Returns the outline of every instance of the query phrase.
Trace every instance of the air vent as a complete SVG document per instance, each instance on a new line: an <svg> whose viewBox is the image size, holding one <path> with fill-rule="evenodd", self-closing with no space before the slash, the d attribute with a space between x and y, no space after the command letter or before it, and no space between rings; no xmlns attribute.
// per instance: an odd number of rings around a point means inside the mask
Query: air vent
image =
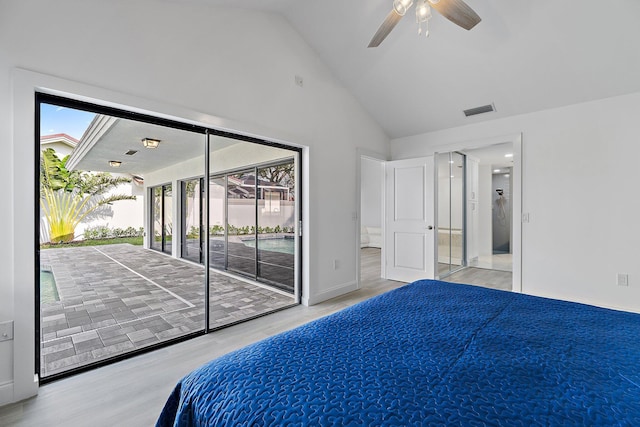
<svg viewBox="0 0 640 427"><path fill-rule="evenodd" d="M464 111L465 116L468 117L495 111L495 108L493 104L488 104L490 105L486 105L469 109L465 110Z"/></svg>
<svg viewBox="0 0 640 427"><path fill-rule="evenodd" d="M137 150L130 150L128 151L124 154L129 155L131 156L136 154L137 152Z"/></svg>

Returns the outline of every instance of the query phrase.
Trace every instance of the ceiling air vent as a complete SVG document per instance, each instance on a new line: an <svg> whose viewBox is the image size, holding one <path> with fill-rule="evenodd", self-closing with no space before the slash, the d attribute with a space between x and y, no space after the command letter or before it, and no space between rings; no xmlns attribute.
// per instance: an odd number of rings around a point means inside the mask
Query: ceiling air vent
<svg viewBox="0 0 640 427"><path fill-rule="evenodd" d="M128 151L124 154L132 156L133 155L137 153L137 150L130 150Z"/></svg>
<svg viewBox="0 0 640 427"><path fill-rule="evenodd" d="M488 104L490 105L486 105L469 109L465 110L464 111L465 116L468 117L495 111L495 108L493 104Z"/></svg>

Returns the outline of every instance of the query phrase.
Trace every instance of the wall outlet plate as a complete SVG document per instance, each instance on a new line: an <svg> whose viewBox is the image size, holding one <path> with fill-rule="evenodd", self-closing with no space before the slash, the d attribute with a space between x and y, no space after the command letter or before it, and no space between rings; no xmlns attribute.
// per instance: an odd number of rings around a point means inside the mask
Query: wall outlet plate
<svg viewBox="0 0 640 427"><path fill-rule="evenodd" d="M628 286L629 284L628 279L628 275L626 274L618 273L617 276L617 285L620 286Z"/></svg>
<svg viewBox="0 0 640 427"><path fill-rule="evenodd" d="M4 322L0 322L0 342L3 341L12 340L13 338L13 321L6 321Z"/></svg>

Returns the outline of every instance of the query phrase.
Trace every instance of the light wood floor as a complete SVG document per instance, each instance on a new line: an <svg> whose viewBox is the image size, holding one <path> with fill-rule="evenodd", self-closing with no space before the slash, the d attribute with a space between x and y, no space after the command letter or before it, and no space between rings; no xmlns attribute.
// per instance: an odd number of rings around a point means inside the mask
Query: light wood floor
<svg viewBox="0 0 640 427"><path fill-rule="evenodd" d="M0 426L61 426L70 427L90 425L94 427L103 426L133 427L154 425L165 401L178 380L193 369L214 358L249 344L332 313L381 293L404 285L404 283L379 279L379 265L373 260L363 271L362 289L311 307L298 306L159 350L42 386L38 396L21 402L0 408Z"/></svg>
<svg viewBox="0 0 640 427"><path fill-rule="evenodd" d="M67 427L84 426L149 426L154 424L167 398L177 381L193 369L214 358L249 344L332 313L381 293L404 285L404 283L380 279L380 249L364 249L362 253L361 268L362 286L359 290L311 307L298 306L159 350L42 386L38 396L21 402L0 408L0 426L63 426ZM454 281L457 277L451 276L445 280Z"/></svg>

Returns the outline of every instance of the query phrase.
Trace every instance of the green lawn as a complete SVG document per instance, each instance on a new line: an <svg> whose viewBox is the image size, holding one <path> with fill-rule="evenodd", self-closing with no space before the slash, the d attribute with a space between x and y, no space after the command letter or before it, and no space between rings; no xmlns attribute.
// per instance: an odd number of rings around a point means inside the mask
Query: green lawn
<svg viewBox="0 0 640 427"><path fill-rule="evenodd" d="M86 246L98 246L116 244L124 243L128 243L134 245L143 245L143 236L137 237L110 238L104 239L95 239L75 241L67 243L62 243L54 244L48 243L40 245L40 249L61 248L71 247Z"/></svg>

